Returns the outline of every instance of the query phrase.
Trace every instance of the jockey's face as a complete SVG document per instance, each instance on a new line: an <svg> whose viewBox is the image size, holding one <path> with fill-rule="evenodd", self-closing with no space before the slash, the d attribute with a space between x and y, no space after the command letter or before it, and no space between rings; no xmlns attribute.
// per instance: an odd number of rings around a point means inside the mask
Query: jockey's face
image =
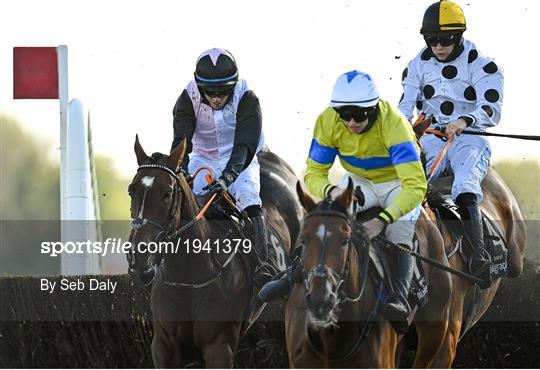
<svg viewBox="0 0 540 370"><path fill-rule="evenodd" d="M222 109L227 101L228 95L220 96L210 96L206 94L205 95L205 96L209 103L212 108L212 109L217 110Z"/></svg>
<svg viewBox="0 0 540 370"><path fill-rule="evenodd" d="M431 49L433 53L439 61L444 62L452 52L455 48L455 44L452 44L448 46L442 46L440 42L435 46L431 46Z"/></svg>
<svg viewBox="0 0 540 370"><path fill-rule="evenodd" d="M356 122L353 117L350 120L346 121L342 119L341 120L351 133L355 134L359 134L360 133L365 129L368 124L369 118L367 118L361 122Z"/></svg>

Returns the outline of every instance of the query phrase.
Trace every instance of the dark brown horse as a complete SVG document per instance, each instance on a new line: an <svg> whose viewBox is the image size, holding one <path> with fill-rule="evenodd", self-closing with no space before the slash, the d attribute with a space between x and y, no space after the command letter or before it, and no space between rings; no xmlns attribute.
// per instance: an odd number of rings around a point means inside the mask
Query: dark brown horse
<svg viewBox="0 0 540 370"><path fill-rule="evenodd" d="M382 318L379 309L383 297L382 282L368 271L370 242L359 225L347 214L353 198L353 185L350 181L348 188L333 202L323 201L318 204L297 185L297 193L307 213L299 237L299 243L302 248L303 282L295 284L286 307L286 339L290 366L297 368L348 368L353 367L390 368L395 366L396 350L399 338L389 322ZM430 293L429 304L417 312L415 319L419 340L414 367L429 367L444 341L447 329L449 300L451 289L450 278L446 272L424 265ZM433 222L427 222L427 214L423 212L416 231L418 236L421 254L443 263L445 259L442 238Z"/></svg>
<svg viewBox="0 0 540 370"><path fill-rule="evenodd" d="M137 138L135 144L135 151L139 168L130 185L132 228L130 240L134 246L141 246L153 241L170 242L181 247L158 254L142 253L135 249L130 259L130 268L140 271L151 271L153 266L162 259L152 286L151 299L154 327L154 335L151 348L155 367L180 367L188 361L203 361L206 367L229 368L233 366L233 358L252 297L252 264L243 243L237 248L228 249L224 239L245 241L246 236L229 221L212 221L205 216L197 223L189 224L201 209L190 187L183 176L177 174L185 149L185 142L181 143L167 155L155 154L147 156ZM280 158L269 152L259 154L261 165L261 196L270 226L281 240L286 254L296 240L299 229L300 207L292 190L296 179L293 172ZM222 240L221 249L217 251L217 243Z"/></svg>
<svg viewBox="0 0 540 370"><path fill-rule="evenodd" d="M523 260L526 244L526 231L522 216L517 203L511 192L494 170L489 170L482 183L484 197L480 207L496 225L508 248L508 278L516 277L521 273L523 266ZM491 304L500 283L500 278L494 281L490 288L481 290L474 284L463 278L452 275L452 293L450 305L449 323L444 343L432 366L442 368L451 367L455 357L459 340L466 330L479 320ZM449 265L453 268L461 271L468 272L466 264L460 254L455 252L455 245L446 225L442 223L440 228L445 244L446 252L449 256ZM444 177L433 181L432 185L433 189L451 189L453 177ZM435 215L431 212L431 218L435 220Z"/></svg>

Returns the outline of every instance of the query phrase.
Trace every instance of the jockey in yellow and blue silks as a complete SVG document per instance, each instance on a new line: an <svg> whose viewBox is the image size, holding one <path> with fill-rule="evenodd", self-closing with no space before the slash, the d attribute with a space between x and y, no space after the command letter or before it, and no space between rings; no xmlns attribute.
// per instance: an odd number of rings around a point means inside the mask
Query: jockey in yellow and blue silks
<svg viewBox="0 0 540 370"><path fill-rule="evenodd" d="M391 242L412 248L415 225L427 187L425 176L420 159L420 151L410 124L398 110L379 98L378 90L373 80L368 74L356 70L345 73L339 77L334 87L330 106L321 113L316 122L308 159L304 180L309 191L319 197L329 197L334 198L343 191L328 181L328 173L336 157L347 171L342 188L351 177L356 186L360 185L365 197L365 203L361 210L378 206L383 208L379 215L363 224L365 231L370 238L377 236L386 227L385 235ZM404 321L410 312L407 297L412 275L412 257L405 253L397 253L397 274L393 282L395 294L391 295L383 308L383 313L390 321Z"/></svg>

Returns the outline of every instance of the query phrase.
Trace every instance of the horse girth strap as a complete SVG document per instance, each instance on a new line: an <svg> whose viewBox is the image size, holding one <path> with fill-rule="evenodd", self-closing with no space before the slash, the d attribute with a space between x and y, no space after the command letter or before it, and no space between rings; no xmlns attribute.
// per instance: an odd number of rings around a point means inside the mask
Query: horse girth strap
<svg viewBox="0 0 540 370"><path fill-rule="evenodd" d="M216 272L214 277L204 282L200 283L190 283L172 282L163 280L164 284L175 287L186 288L196 289L203 288L212 284L216 282L221 278L221 274L223 271L229 264L232 260L236 254L236 250L229 255L229 256L222 266L220 266Z"/></svg>

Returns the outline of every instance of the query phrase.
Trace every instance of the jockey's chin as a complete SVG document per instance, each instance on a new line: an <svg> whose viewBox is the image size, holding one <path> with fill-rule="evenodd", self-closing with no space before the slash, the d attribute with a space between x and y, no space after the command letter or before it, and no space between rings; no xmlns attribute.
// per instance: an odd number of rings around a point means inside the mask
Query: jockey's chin
<svg viewBox="0 0 540 370"><path fill-rule="evenodd" d="M220 97L209 97L207 94L206 97L211 107L215 110L219 110L223 108L227 101L228 96Z"/></svg>
<svg viewBox="0 0 540 370"><path fill-rule="evenodd" d="M368 123L368 118L363 121L359 123L357 122L353 119L349 120L351 121L347 121L341 120L352 134L358 134L360 133L367 127Z"/></svg>

